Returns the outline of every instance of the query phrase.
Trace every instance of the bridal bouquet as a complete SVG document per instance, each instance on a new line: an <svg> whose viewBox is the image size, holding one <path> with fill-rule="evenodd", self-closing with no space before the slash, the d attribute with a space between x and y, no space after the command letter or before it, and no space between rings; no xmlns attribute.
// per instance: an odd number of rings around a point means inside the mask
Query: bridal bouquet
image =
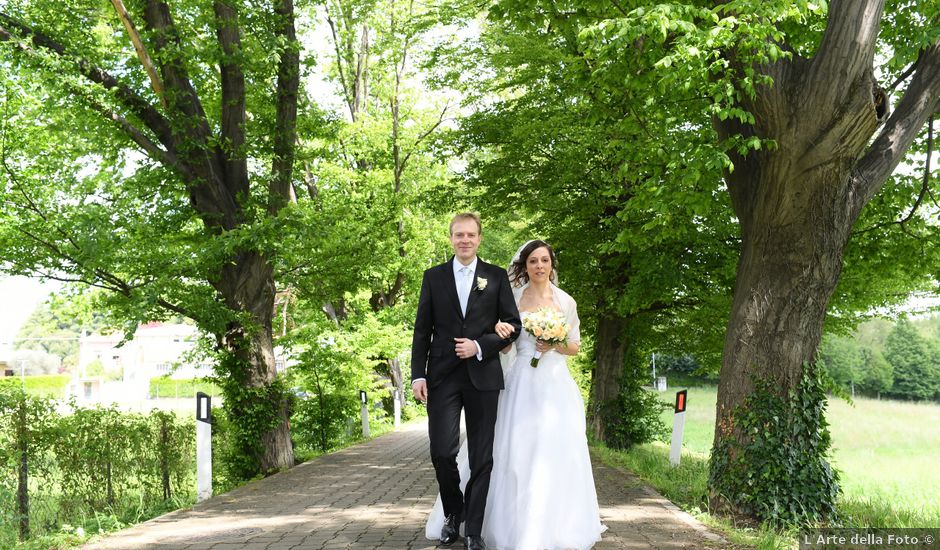
<svg viewBox="0 0 940 550"><path fill-rule="evenodd" d="M542 307L523 318L522 327L536 338L550 345L567 344L567 338L570 327L566 321L564 314L554 308ZM530 362L531 367L537 367L541 354L537 350Z"/></svg>

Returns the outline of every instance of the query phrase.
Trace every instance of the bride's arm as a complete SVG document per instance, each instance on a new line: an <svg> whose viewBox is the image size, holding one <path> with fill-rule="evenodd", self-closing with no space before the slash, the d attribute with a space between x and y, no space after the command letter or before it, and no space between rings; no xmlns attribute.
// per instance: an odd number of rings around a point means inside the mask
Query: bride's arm
<svg viewBox="0 0 940 550"><path fill-rule="evenodd" d="M563 294L563 310L565 311L566 319L569 324L568 342L563 345L556 345L551 347L560 354L571 356L578 355L580 348L580 321L577 312L577 303L567 294L559 291L559 294Z"/></svg>
<svg viewBox="0 0 940 550"><path fill-rule="evenodd" d="M580 349L580 342L569 342L563 345L558 344L551 346L551 350L552 349L559 353L563 355L574 356L578 354Z"/></svg>
<svg viewBox="0 0 940 550"><path fill-rule="evenodd" d="M536 345L536 350L542 353L553 351L563 355L574 356L579 352L580 346L579 341L574 341L563 344L549 344L541 340L537 340Z"/></svg>

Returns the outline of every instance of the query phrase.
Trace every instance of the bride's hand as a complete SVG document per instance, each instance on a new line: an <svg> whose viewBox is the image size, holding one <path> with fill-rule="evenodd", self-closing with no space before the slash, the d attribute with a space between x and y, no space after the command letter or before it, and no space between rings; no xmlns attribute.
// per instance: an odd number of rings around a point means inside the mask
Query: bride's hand
<svg viewBox="0 0 940 550"><path fill-rule="evenodd" d="M507 339L515 330L513 325L499 321L495 326L495 331L499 337L503 339Z"/></svg>
<svg viewBox="0 0 940 550"><path fill-rule="evenodd" d="M548 343L542 340L538 339L536 342L536 350L541 353L544 353L551 350L555 349L554 345Z"/></svg>

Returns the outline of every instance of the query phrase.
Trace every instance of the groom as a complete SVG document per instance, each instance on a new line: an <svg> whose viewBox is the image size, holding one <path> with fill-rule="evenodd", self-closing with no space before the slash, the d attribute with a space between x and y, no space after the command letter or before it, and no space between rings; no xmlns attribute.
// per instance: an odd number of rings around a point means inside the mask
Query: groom
<svg viewBox="0 0 940 550"><path fill-rule="evenodd" d="M481 536L484 513L493 462L493 442L499 392L505 386L498 353L518 336L521 324L506 271L478 259L476 253L481 241L482 230L479 215L464 212L454 217L450 225L450 240L456 255L448 262L428 269L424 274L414 327L412 350L412 387L415 398L427 403L431 456L439 486L445 519L440 539L443 546L457 541L460 522L465 520L466 548L470 550L486 550ZM465 411L471 476L462 495L456 458L458 453L461 409ZM515 329L508 339L502 339L493 331L498 321L509 322Z"/></svg>

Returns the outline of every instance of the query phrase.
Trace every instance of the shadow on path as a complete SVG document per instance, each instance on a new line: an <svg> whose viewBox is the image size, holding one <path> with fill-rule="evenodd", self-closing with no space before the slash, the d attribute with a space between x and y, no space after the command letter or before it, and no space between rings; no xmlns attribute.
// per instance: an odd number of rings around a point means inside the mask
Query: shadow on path
<svg viewBox="0 0 940 550"><path fill-rule="evenodd" d="M405 424L401 430L308 462L286 471L200 503L191 509L172 512L120 532L84 547L97 550L140 549L208 550L320 550L343 549L370 550L423 550L437 547L424 537L424 523L436 496L436 484L428 453L426 423ZM595 478L603 521L609 528L595 550L670 548L722 548L728 544L627 473L595 462ZM449 548L463 548L460 543Z"/></svg>

